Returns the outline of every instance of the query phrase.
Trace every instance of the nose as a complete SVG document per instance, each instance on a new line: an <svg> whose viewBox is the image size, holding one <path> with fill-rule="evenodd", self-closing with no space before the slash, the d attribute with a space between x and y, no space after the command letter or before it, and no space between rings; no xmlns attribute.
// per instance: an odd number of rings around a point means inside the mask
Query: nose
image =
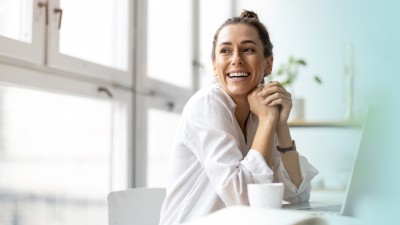
<svg viewBox="0 0 400 225"><path fill-rule="evenodd" d="M236 51L232 56L233 57L232 60L232 65L243 65L244 63L241 55L240 52Z"/></svg>

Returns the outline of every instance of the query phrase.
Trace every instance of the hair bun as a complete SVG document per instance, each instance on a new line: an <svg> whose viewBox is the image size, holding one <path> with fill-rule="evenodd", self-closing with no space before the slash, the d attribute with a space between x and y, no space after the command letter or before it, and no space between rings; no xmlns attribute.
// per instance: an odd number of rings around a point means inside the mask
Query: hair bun
<svg viewBox="0 0 400 225"><path fill-rule="evenodd" d="M256 13L252 11L245 10L244 9L240 15L240 18L245 18L254 19L258 20L258 17Z"/></svg>

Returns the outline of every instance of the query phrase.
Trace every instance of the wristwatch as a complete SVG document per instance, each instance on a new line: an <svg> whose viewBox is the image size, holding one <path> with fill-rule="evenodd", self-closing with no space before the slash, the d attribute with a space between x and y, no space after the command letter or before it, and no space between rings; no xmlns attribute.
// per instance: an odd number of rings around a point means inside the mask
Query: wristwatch
<svg viewBox="0 0 400 225"><path fill-rule="evenodd" d="M284 148L282 148L278 146L277 145L277 150L282 153L285 153L289 151L296 150L296 147L295 142L296 141L292 140L292 146Z"/></svg>

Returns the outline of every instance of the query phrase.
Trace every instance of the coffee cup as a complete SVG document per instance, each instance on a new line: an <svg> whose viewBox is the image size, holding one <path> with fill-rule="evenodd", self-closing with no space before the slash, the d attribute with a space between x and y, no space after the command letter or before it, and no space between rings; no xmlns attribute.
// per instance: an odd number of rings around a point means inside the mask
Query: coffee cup
<svg viewBox="0 0 400 225"><path fill-rule="evenodd" d="M265 183L261 184L248 184L248 194L249 204L251 207L272 208L281 208L283 199L284 187L283 183Z"/></svg>

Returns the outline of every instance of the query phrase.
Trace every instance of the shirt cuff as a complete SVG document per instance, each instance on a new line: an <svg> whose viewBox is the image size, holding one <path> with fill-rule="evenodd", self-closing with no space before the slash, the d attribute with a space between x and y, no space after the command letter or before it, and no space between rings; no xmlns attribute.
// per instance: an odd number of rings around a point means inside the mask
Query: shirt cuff
<svg viewBox="0 0 400 225"><path fill-rule="evenodd" d="M272 169L268 166L262 154L257 151L253 149L250 149L246 156L241 162L241 163L245 169L246 168L253 176L254 182L257 183L272 183L273 181L273 173Z"/></svg>
<svg viewBox="0 0 400 225"><path fill-rule="evenodd" d="M299 163L301 175L303 180L299 187L293 184L281 160L280 165L278 171L278 175L280 182L284 183L285 187L285 200L292 203L308 201L310 197L311 187L311 180L318 174L318 170L309 163L305 157L299 155Z"/></svg>

